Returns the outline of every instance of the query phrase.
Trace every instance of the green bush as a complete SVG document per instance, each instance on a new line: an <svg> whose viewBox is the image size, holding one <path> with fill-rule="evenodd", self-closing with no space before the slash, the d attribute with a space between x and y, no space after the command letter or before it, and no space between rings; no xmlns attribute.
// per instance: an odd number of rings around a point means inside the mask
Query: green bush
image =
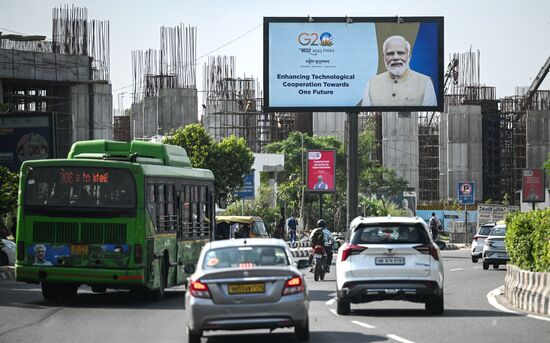
<svg viewBox="0 0 550 343"><path fill-rule="evenodd" d="M533 254L535 268L534 271L539 272L550 272L550 208L543 211L537 211L534 213L536 229L532 236L533 238Z"/></svg>
<svg viewBox="0 0 550 343"><path fill-rule="evenodd" d="M510 256L511 263L525 270L541 272L550 272L550 209L542 210L526 212L517 212L509 215L506 219L507 231L505 240L507 249Z"/></svg>

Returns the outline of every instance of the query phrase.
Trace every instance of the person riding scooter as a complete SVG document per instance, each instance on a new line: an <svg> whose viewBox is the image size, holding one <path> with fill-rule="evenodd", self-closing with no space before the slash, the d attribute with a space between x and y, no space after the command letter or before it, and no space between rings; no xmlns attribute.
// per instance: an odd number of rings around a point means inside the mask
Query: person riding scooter
<svg viewBox="0 0 550 343"><path fill-rule="evenodd" d="M326 223L323 219L319 219L317 223L317 227L311 232L310 237L311 244L314 252L321 250L324 256L325 265L324 268L328 273L332 259L332 239L331 234L327 227L326 228ZM313 254L311 254L309 258L311 263L313 258Z"/></svg>

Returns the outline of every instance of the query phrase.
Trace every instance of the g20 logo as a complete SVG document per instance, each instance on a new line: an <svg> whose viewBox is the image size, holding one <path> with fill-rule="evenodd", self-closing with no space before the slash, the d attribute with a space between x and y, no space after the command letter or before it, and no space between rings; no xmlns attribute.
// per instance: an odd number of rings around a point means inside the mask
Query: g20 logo
<svg viewBox="0 0 550 343"><path fill-rule="evenodd" d="M322 46L326 47L334 45L332 35L328 32L324 32L320 35L314 32L312 33L301 32L298 37L298 43L303 46Z"/></svg>

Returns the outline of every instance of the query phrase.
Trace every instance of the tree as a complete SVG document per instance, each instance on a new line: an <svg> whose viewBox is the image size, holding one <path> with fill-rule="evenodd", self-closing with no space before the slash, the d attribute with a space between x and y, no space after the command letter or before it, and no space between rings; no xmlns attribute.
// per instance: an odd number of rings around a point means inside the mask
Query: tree
<svg viewBox="0 0 550 343"><path fill-rule="evenodd" d="M336 192L322 195L318 194L306 194L304 201L304 217L306 228L313 228L319 218L319 197L323 196L323 217L333 230L345 230L345 191L346 187L345 164L345 155L342 142L333 136L323 137L314 137L298 132L292 132L285 140L269 144L266 148L266 152L285 154L285 171L278 174L278 199L286 204L287 212L300 213L301 197L301 188L304 184L305 170L302 175L302 155L304 155L303 167L306 169L305 150L316 149L336 150ZM304 148L302 150L302 136Z"/></svg>
<svg viewBox="0 0 550 343"><path fill-rule="evenodd" d="M0 166L0 217L12 213L16 210L17 206L18 188L19 178L18 173L12 172L6 167Z"/></svg>
<svg viewBox="0 0 550 343"><path fill-rule="evenodd" d="M550 153L548 153L548 159L544 164L544 168L549 176L550 176Z"/></svg>
<svg viewBox="0 0 550 343"><path fill-rule="evenodd" d="M387 210L387 204L388 199L399 195L408 189L408 182L403 178L396 175L395 171L381 166L377 167L373 166L364 170L360 175L360 188L368 195L376 195L376 197L382 201L382 206Z"/></svg>
<svg viewBox="0 0 550 343"><path fill-rule="evenodd" d="M240 202L235 202L228 206L223 215L236 215L257 216L261 217L269 233L272 234L275 226L279 217L279 211L275 208L271 208L272 196L271 191L267 185L261 185L259 189L259 193L255 199L250 201L245 201L244 204Z"/></svg>
<svg viewBox="0 0 550 343"><path fill-rule="evenodd" d="M191 124L173 131L170 136L164 139L164 143L183 147L186 151L193 167L208 169L213 172L215 179L215 185L217 194L224 193L232 193L235 188L242 185L244 175L250 172L254 161L254 157L243 138L238 138L234 136L227 137L216 143L208 134L204 127L199 124Z"/></svg>
<svg viewBox="0 0 550 343"><path fill-rule="evenodd" d="M227 193L231 194L236 188L243 185L243 176L251 172L254 161L254 156L250 149L247 147L244 139L232 135L222 139L219 143L215 144L212 153L212 158L209 164L216 178L216 187L219 192Z"/></svg>

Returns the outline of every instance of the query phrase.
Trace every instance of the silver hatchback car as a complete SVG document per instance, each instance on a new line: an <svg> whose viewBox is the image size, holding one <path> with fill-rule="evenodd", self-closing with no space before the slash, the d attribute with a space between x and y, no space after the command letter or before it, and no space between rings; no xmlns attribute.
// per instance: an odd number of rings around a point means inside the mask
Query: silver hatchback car
<svg viewBox="0 0 550 343"><path fill-rule="evenodd" d="M309 341L309 298L303 275L295 266L290 250L283 240L276 239L240 239L216 241L206 244L203 248L197 264L197 268L189 280L185 300L187 320L188 339L190 343L199 342L204 330L241 330L267 328L272 330L277 328L294 327L295 333L300 341Z"/></svg>

